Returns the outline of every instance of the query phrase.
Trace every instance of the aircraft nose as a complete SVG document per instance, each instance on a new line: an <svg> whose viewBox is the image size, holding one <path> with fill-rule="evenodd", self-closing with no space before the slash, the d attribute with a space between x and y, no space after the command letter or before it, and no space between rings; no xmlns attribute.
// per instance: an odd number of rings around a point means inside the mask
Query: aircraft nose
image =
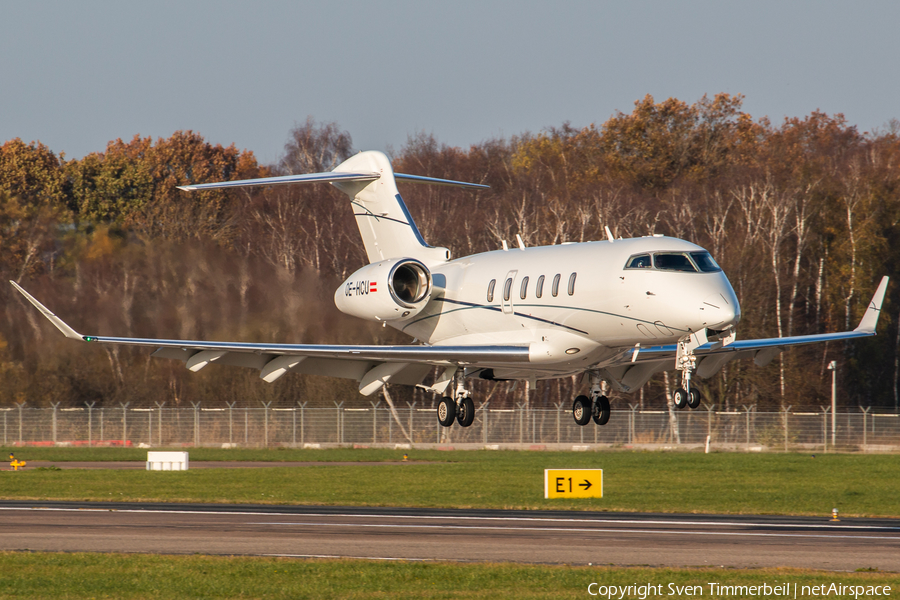
<svg viewBox="0 0 900 600"><path fill-rule="evenodd" d="M721 330L737 324L740 319L740 308L736 298L733 293L727 295L722 293L716 293L705 297L700 306L700 317L708 329Z"/></svg>

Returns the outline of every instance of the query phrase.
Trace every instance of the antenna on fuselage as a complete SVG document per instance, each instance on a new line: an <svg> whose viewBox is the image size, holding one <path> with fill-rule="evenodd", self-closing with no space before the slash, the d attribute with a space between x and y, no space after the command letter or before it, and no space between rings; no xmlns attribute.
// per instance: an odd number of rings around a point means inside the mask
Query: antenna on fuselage
<svg viewBox="0 0 900 600"><path fill-rule="evenodd" d="M525 251L525 245L521 236L517 232L516 237L519 249Z"/></svg>
<svg viewBox="0 0 900 600"><path fill-rule="evenodd" d="M607 236L607 237L610 243L614 243L614 238L612 233L609 227L604 225Z"/></svg>

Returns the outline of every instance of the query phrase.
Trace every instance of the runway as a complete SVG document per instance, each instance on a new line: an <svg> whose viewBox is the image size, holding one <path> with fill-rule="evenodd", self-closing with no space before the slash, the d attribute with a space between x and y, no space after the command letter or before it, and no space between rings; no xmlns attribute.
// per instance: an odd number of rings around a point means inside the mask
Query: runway
<svg viewBox="0 0 900 600"><path fill-rule="evenodd" d="M793 567L848 571L866 567L895 572L900 564L900 519L849 519L834 523L825 518L614 513L288 506L97 503L4 501L0 503L0 550L121 552L310 557L346 557L391 560L503 561L519 563L670 566Z"/></svg>

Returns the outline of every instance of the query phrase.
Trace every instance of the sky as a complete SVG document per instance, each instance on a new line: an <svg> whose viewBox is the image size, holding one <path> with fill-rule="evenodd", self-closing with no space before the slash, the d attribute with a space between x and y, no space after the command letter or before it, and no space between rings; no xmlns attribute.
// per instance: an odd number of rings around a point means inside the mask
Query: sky
<svg viewBox="0 0 900 600"><path fill-rule="evenodd" d="M635 101L650 93L658 102L673 96L689 103L720 92L745 95L744 110L777 123L818 110L842 114L862 131L883 130L891 119L900 118L900 2L769 1L733 2L699 0L604 2L454 0L305 2L274 0L254 2L171 0L148 1L0 2L0 142L14 138L39 141L70 159L105 150L108 141L143 136L168 137L177 130L194 130L210 142L251 150L264 165L278 161L291 129L311 117L319 122L334 122L352 135L355 150L400 150L411 135L431 134L441 143L461 147L571 123L575 127L602 123L617 111L631 112Z"/></svg>

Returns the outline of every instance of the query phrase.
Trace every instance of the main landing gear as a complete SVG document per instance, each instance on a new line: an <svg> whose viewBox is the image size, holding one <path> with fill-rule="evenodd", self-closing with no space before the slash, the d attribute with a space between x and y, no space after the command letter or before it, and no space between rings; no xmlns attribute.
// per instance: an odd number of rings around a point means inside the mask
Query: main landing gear
<svg viewBox="0 0 900 600"><path fill-rule="evenodd" d="M682 410L686 406L693 410L699 407L701 401L701 397L698 390L691 388L690 382L692 373L696 368L697 359L693 352L695 345L691 343L690 338L679 341L676 360L676 368L682 371L682 386L674 390L672 399L675 407Z"/></svg>
<svg viewBox="0 0 900 600"><path fill-rule="evenodd" d="M596 425L604 425L609 421L610 415L610 405L608 397L602 394L601 379L598 375L591 373L592 383L590 397L581 394L575 398L573 405L573 416L576 423L581 426L587 425L589 421L593 420Z"/></svg>
<svg viewBox="0 0 900 600"><path fill-rule="evenodd" d="M448 397L443 397L439 403L437 409L439 424L445 427L451 427L455 419L461 427L470 427L474 421L475 413L474 402L460 379L457 384L455 393L456 399Z"/></svg>

